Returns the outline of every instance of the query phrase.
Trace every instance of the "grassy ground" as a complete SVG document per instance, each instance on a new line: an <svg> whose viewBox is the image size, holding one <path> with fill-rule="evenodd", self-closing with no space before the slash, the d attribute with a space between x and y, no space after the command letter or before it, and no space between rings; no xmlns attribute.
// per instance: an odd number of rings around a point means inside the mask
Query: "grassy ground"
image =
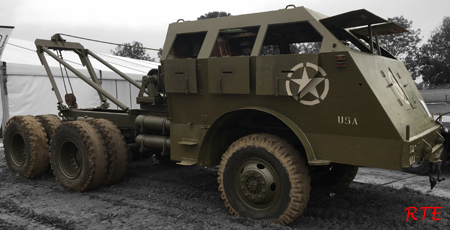
<svg viewBox="0 0 450 230"><path fill-rule="evenodd" d="M398 189L376 185L352 183L349 188L335 195L317 191L313 192L307 208L301 217L291 225L292 228L309 229L443 229L450 226L450 199L448 199L422 194L408 188ZM423 219L423 209L420 207L430 207L430 206L443 208L435 210L441 214L436 214L435 218L440 220L433 220L432 209L427 210L424 221ZM413 215L418 219L414 221L410 215L407 222L407 207L417 207L417 212Z"/></svg>
<svg viewBox="0 0 450 230"><path fill-rule="evenodd" d="M447 104L450 103L450 89L432 89L430 90L421 90L419 91L427 104L429 111L435 115L435 117L439 114L450 112L450 106Z"/></svg>
<svg viewBox="0 0 450 230"><path fill-rule="evenodd" d="M432 89L428 90L421 90L419 91L424 99L426 103L437 102L450 102L450 89Z"/></svg>

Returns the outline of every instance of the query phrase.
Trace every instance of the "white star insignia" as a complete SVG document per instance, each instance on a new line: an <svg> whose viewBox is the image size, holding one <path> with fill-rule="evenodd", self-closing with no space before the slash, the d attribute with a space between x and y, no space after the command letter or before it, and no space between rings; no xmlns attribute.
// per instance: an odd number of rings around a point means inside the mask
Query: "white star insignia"
<svg viewBox="0 0 450 230"><path fill-rule="evenodd" d="M325 78L315 78L309 79L309 77L307 73L306 68L304 68L302 77L298 79L291 79L291 81L295 82L298 86L299 84L299 89L296 95L299 95L299 97L294 96L296 99L300 98L300 99L304 97L307 93L311 93L313 95L317 98L320 98L319 94L317 90L317 85L321 83L321 82L325 80Z"/></svg>

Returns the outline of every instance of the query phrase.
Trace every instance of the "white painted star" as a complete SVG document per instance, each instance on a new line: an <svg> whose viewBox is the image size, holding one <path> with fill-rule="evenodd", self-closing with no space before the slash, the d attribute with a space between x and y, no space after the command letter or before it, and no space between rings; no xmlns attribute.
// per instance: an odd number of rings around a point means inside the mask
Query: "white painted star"
<svg viewBox="0 0 450 230"><path fill-rule="evenodd" d="M318 77L311 79L308 85L300 92L300 96L299 97L300 99L304 97L307 93L311 93L313 95L317 98L319 98L320 97L318 92L317 89L317 85L321 83L321 82L325 80L325 78L316 78Z"/></svg>
<svg viewBox="0 0 450 230"><path fill-rule="evenodd" d="M304 68L303 74L301 78L299 79L290 79L294 82L298 85L299 85L299 89L297 93L297 95L308 85L311 80L310 78L309 80L309 77L307 73L306 68Z"/></svg>

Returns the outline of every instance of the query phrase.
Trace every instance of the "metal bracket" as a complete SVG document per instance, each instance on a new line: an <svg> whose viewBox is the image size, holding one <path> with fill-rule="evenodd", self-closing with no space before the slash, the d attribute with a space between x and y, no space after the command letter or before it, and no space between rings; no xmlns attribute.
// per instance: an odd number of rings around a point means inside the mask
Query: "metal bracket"
<svg viewBox="0 0 450 230"><path fill-rule="evenodd" d="M440 178L441 169L441 162L435 163L431 163L430 161L430 167L431 169L429 173L429 178L431 189L432 190L435 186L436 184L441 182L445 180L445 178ZM431 175L436 172L437 173L437 177L436 178Z"/></svg>

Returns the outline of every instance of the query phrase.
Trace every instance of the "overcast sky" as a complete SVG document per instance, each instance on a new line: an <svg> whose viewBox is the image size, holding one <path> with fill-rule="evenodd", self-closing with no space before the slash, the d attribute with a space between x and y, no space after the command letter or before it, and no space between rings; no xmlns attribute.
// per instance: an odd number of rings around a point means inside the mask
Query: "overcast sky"
<svg viewBox="0 0 450 230"><path fill-rule="evenodd" d="M413 21L413 29L420 29L424 42L428 39L430 33L441 23L444 16L450 16L450 0L376 0L371 1L355 0L271 0L253 1L231 0L222 1L206 0L124 0L79 0L75 1L53 0L0 0L0 25L15 26L12 36L14 38L33 41L37 38L49 39L54 33L62 33L119 43L138 41L151 48L159 48L163 46L168 24L175 22L179 19L194 20L201 15L213 11L225 11L234 15L254 13L281 9L290 4L298 6L303 6L329 16L364 8L381 17L385 18L403 15L407 19ZM110 53L108 51L116 46L99 44L70 38L65 38L70 41L81 42L85 47L98 52ZM149 51L150 56L156 57L156 52Z"/></svg>

